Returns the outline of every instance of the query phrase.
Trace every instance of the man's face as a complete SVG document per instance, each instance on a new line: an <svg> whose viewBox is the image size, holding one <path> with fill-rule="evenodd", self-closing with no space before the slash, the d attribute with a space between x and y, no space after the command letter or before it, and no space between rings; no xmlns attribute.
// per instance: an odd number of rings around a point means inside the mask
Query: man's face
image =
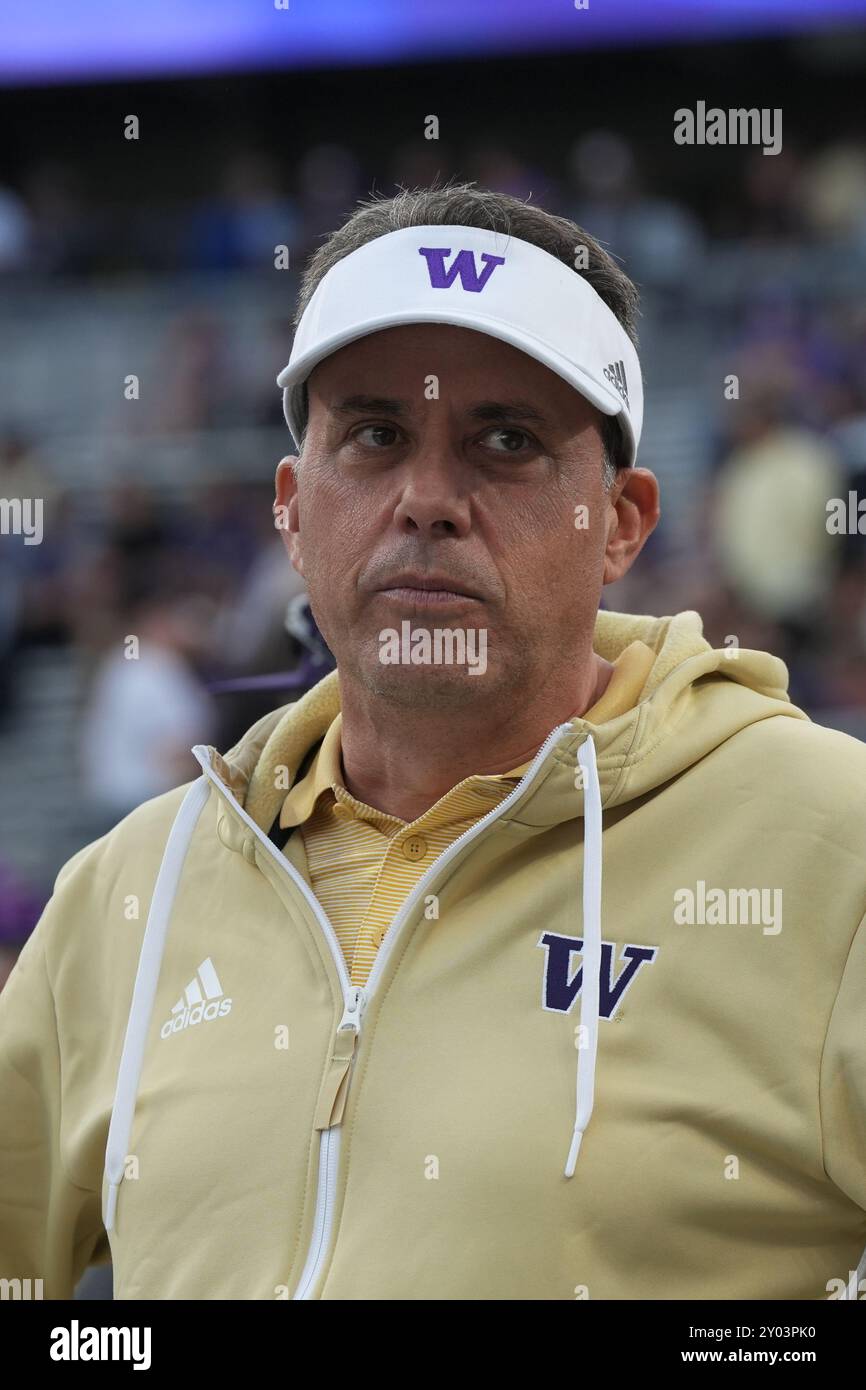
<svg viewBox="0 0 866 1390"><path fill-rule="evenodd" d="M559 681L589 654L601 587L629 567L633 554L617 568L617 496L626 481L627 469L609 494L604 487L599 413L560 377L508 344L464 328L434 324L390 328L350 344L317 366L308 382L309 422L297 483L286 460L277 469L277 502L289 508L285 538L295 567L305 577L315 618L342 673L396 704L419 707L456 707L476 698L519 696L546 680ZM473 678L467 665L383 663L382 633L400 629L406 619L412 630L459 629L486 635L486 671ZM411 590L416 575L444 579L454 592L449 598ZM635 508L623 505L633 530Z"/></svg>

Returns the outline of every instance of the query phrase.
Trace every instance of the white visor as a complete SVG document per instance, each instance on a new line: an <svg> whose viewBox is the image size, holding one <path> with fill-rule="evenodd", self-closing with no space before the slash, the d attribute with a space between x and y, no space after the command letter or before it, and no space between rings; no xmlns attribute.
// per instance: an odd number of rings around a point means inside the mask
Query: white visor
<svg viewBox="0 0 866 1390"><path fill-rule="evenodd" d="M523 240L485 229L441 224L402 229L377 238L340 260L320 281L298 325L289 362L276 379L283 389L284 414L298 448L305 417L303 385L317 364L347 344L384 329L404 324L443 323L469 328L509 343L548 367L606 415L619 417L623 435L625 463L634 464L642 427L643 393L639 360L633 344L614 315L583 276L547 252Z"/></svg>

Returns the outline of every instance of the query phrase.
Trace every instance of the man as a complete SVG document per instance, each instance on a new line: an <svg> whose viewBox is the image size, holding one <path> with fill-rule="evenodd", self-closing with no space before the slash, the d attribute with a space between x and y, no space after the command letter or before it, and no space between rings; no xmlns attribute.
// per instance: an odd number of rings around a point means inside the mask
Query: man
<svg viewBox="0 0 866 1390"><path fill-rule="evenodd" d="M658 519L657 480L635 464L642 414L633 286L600 247L576 226L516 200L459 186L364 204L314 256L304 283L292 359L278 380L298 452L278 465L275 517L338 667L300 701L267 715L228 753L197 746L202 778L146 803L68 863L2 998L2 1275L43 1277L46 1297L65 1297L90 1259L112 1257L118 1298L475 1299L824 1299L848 1284L866 1243L866 853L863 842L866 752L857 741L815 726L787 699L785 666L765 652L711 649L693 611L659 619L598 611L602 588L628 571Z"/></svg>

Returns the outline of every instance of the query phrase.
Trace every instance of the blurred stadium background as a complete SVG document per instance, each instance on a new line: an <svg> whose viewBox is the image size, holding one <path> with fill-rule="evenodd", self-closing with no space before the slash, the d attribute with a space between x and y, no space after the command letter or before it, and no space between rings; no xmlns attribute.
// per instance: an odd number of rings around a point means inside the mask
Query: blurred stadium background
<svg viewBox="0 0 866 1390"><path fill-rule="evenodd" d="M288 357L298 268L361 197L456 176L522 196L579 221L619 257L643 291L642 351L648 404L641 458L662 480L663 521L632 576L604 594L607 607L661 614L697 607L712 643L765 647L789 663L792 695L817 720L866 738L866 539L827 534L826 502L866 488L866 0L591 1L586 11L565 0L442 0L412 7L393 0L290 0L290 7L176 0L136 7L51 0L30 9L14 0L0 22L0 498L44 498L44 540L0 534L0 983L38 917L60 865L144 798L197 775L192 742L228 747L253 720L322 676L324 659L271 519L273 470L290 445L274 378ZM703 100L708 106L782 108L784 149L677 146L673 111ZM123 637L134 632L143 642L134 691L124 679ZM276 245L290 247L290 269L274 268ZM140 399L124 399L127 375L140 377ZM139 139L123 138L126 116L139 117ZM427 116L439 118L439 140L423 138ZM738 376L739 399L725 397L730 375Z"/></svg>

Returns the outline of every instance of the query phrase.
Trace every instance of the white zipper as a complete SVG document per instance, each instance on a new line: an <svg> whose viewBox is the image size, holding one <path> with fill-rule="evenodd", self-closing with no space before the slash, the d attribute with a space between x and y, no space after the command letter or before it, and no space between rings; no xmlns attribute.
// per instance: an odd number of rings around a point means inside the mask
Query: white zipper
<svg viewBox="0 0 866 1390"><path fill-rule="evenodd" d="M527 789L553 746L567 733L574 733L573 723L556 726L541 746L526 773L508 796L446 848L425 871L385 931L365 987L352 985L336 933L321 905L301 875L241 806L231 792L212 770L207 745L195 745L192 750L204 773L227 799L271 856L290 876L304 895L321 927L332 954L343 991L344 1011L337 1030L352 1028L359 1037L363 1015L406 920L433 878L465 845L505 812ZM306 1261L293 1300L309 1299L330 1249L339 1160L341 1125L336 1125L321 1131L317 1193L312 1236Z"/></svg>
<svg viewBox="0 0 866 1390"><path fill-rule="evenodd" d="M342 1126L338 1125L321 1131L316 1205L312 1235L306 1261L292 1300L307 1300L315 1284L319 1270L330 1246L338 1171L341 1134Z"/></svg>

